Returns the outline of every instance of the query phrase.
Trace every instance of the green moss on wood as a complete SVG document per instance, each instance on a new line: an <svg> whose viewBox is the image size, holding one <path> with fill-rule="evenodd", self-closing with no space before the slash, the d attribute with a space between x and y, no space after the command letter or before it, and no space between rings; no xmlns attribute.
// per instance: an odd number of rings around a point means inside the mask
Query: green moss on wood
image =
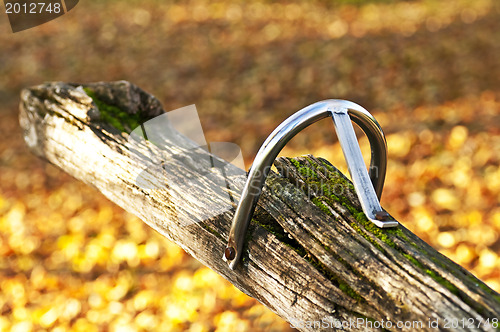
<svg viewBox="0 0 500 332"><path fill-rule="evenodd" d="M409 254L405 253L401 254L406 258L414 265L422 269L425 267L419 262L419 261Z"/></svg>
<svg viewBox="0 0 500 332"><path fill-rule="evenodd" d="M202 227L209 232L214 235L218 238L221 239L226 240L222 235L213 228L210 226L204 223L200 223L201 227Z"/></svg>
<svg viewBox="0 0 500 332"><path fill-rule="evenodd" d="M339 282L339 289L346 294L355 300L359 302L361 302L365 300L346 283L344 282Z"/></svg>
<svg viewBox="0 0 500 332"><path fill-rule="evenodd" d="M364 302L365 300L353 289L343 280L334 274L328 269L315 257L309 254L305 258L308 262L318 270L321 274L325 276L346 295L358 302Z"/></svg>
<svg viewBox="0 0 500 332"><path fill-rule="evenodd" d="M491 295L492 295L496 302L497 301L500 305L500 295L496 292L480 281L476 278L472 276L471 277L475 279L473 280L482 290ZM499 327L500 329L500 324Z"/></svg>
<svg viewBox="0 0 500 332"><path fill-rule="evenodd" d="M446 279L437 274L435 271L429 269L425 269L425 273L435 280L437 282L445 287L451 292L456 295L459 295L460 291L459 293L459 289Z"/></svg>
<svg viewBox="0 0 500 332"><path fill-rule="evenodd" d="M313 172L320 172L330 181L327 183L319 183L319 179L317 176L313 179L309 178L303 179L308 185L316 186L316 188L321 188L320 197L313 198L313 201L324 213L331 214L328 208L323 202L330 205L334 202L340 203L343 206L352 214L355 220L363 226L364 231L354 223L350 223L356 231L379 249L383 251L382 247L373 239L365 233L364 229L392 248L396 248L396 245L391 238L394 236L401 236L403 240L407 239L400 229L396 228L392 229L382 229L373 224L366 216L363 211L355 207L347 196L342 195L332 192L332 188L336 188L336 186L341 186L355 192L354 188L351 182L346 179L340 172L324 161L320 160L322 164L320 166L308 157L305 157L307 166L311 167ZM295 159L289 159L296 168L305 167Z"/></svg>
<svg viewBox="0 0 500 332"><path fill-rule="evenodd" d="M293 158L289 158L287 156L287 158L297 169L302 166L300 164L296 159Z"/></svg>
<svg viewBox="0 0 500 332"><path fill-rule="evenodd" d="M293 159L289 158L288 160L296 167L301 175L309 179L316 179L319 177L318 176L313 168L307 166L303 166L295 159Z"/></svg>
<svg viewBox="0 0 500 332"><path fill-rule="evenodd" d="M122 132L130 132L134 129L142 124L145 120L139 112L135 114L131 114L126 112L122 110L117 106L108 104L103 101L97 97L95 93L89 88L83 88L87 95L92 98L94 103L100 111L100 120L103 122L108 124Z"/></svg>
<svg viewBox="0 0 500 332"><path fill-rule="evenodd" d="M319 198L316 197L312 199L312 202L322 210L325 214L332 215L331 211L329 209Z"/></svg>
<svg viewBox="0 0 500 332"><path fill-rule="evenodd" d="M378 227L366 218L365 214L363 212L362 216L359 212L355 217L357 221L361 223L367 231L371 233L381 240L383 242L393 248L396 248L396 244L394 242L391 238L391 231L387 229L383 229Z"/></svg>

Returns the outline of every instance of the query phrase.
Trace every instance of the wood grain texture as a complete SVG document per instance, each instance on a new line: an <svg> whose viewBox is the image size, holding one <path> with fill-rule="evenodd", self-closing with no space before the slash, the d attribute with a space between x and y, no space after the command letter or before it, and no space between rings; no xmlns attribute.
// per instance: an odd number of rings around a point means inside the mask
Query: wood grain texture
<svg viewBox="0 0 500 332"><path fill-rule="evenodd" d="M281 157L274 163L280 174L270 174L249 229L242 262L233 272L222 259L234 207L246 179L245 172L225 162L180 134L168 122L157 100L128 82L112 82L81 86L77 84L49 83L23 90L21 97L20 120L26 142L33 152L80 180L95 187L113 202L137 216L165 237L173 241L195 258L221 275L245 293L255 298L301 330L331 330L343 323L344 330L421 330L426 331L445 330L445 319L456 320L460 325L453 330L470 330L493 331L494 327L482 325L477 328L478 318L487 319L500 318L500 296L464 269L440 254L401 225L394 229L379 229L366 221L350 182L326 161L309 156L290 159ZM86 94L90 91L104 103L117 106L123 113L122 120L126 122L126 115L140 116L147 123L130 134L121 131L106 121L104 110L97 107L98 103ZM428 325L437 319L440 325L437 329ZM398 322L407 323L401 329ZM468 327L473 320L475 328Z"/></svg>

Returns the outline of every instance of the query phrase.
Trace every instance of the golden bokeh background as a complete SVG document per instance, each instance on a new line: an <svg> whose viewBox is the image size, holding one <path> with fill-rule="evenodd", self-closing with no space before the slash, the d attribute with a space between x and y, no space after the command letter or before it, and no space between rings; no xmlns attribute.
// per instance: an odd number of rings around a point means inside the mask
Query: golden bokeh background
<svg viewBox="0 0 500 332"><path fill-rule="evenodd" d="M379 120L387 135L390 160L382 204L397 219L438 250L472 272L494 289L500 292L500 33L500 3L495 0L448 0L382 1L356 0L268 1L169 1L148 0L142 1L82 1L69 13L47 24L15 34L11 33L5 13L0 18L0 330L109 331L291 331L288 324L205 267L95 191L34 156L25 147L17 121L20 89L47 81L88 82L127 79L160 98L166 111L196 103L207 140L239 143L248 166L264 138L288 115L307 105L326 98L349 99L366 107ZM297 136L281 154L291 156L310 153L327 158L346 173L346 166L331 123L325 120ZM369 149L365 138L359 139L366 157Z"/></svg>

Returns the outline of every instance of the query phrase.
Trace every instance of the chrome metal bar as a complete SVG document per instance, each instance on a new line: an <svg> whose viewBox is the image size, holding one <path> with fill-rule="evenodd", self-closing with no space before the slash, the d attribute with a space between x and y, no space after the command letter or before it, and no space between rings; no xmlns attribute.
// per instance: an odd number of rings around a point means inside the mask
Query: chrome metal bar
<svg viewBox="0 0 500 332"><path fill-rule="evenodd" d="M348 114L348 110L344 108L335 108L331 111L333 120L340 144L342 148L354 186L356 192L361 204L363 210L368 219L381 228L393 227L398 225L398 222L393 220L384 220L388 217L381 207L374 188L371 183L355 133L351 120Z"/></svg>
<svg viewBox="0 0 500 332"><path fill-rule="evenodd" d="M370 167L370 177L374 190L380 199L385 178L387 159L387 147L384 135L380 126L373 116L362 107L352 102L343 100L326 100L311 105L302 109L291 116L275 129L262 145L257 154L248 175L248 179L243 190L238 206L235 213L229 235L228 244L222 258L229 263L230 268L234 269L241 256L246 232L266 178L273 162L286 143L299 132L311 124L326 117L331 117L334 110L346 109L353 121L357 123L366 134L370 142L372 153ZM386 219L387 216L377 213L377 219ZM364 168L363 158L361 162ZM376 212L370 211L370 214Z"/></svg>

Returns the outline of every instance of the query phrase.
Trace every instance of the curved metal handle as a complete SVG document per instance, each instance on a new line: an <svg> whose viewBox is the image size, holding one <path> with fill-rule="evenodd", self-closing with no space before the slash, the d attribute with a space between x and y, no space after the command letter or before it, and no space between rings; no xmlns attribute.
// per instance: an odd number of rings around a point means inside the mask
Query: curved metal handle
<svg viewBox="0 0 500 332"><path fill-rule="evenodd" d="M395 220L388 220L388 214L382 210L378 201L381 196L385 178L387 161L387 144L381 127L372 115L362 107L352 102L343 100L325 100L311 105L302 109L291 116L273 131L260 148L249 171L248 178L235 213L229 235L228 244L222 258L229 263L230 268L234 269L241 256L246 232L266 178L275 159L286 143L299 132L313 123L324 118L332 116L354 185L364 211L368 218L379 227L393 227L399 225ZM368 138L371 146L371 159L369 175L369 179L350 118L364 131Z"/></svg>

